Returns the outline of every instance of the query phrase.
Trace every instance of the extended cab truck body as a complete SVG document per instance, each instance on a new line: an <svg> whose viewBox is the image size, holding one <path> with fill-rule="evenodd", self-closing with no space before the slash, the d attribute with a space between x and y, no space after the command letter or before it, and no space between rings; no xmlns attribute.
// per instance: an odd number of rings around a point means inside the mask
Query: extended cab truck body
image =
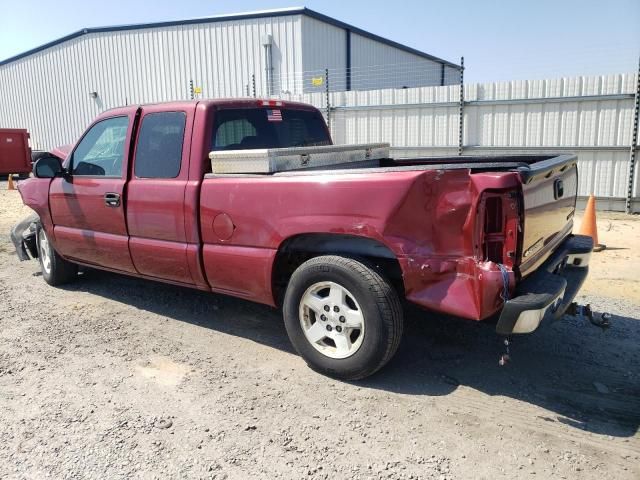
<svg viewBox="0 0 640 480"><path fill-rule="evenodd" d="M363 378L383 366L395 352L403 332L401 298L427 309L478 321L498 316L497 332L504 335L532 332L544 317L560 317L585 279L592 245L591 238L571 235L577 185L576 157L528 156L427 158L406 160L381 159L361 165L347 164L319 170L308 169L267 174L212 174L210 151L321 145L332 143L321 113L308 105L250 99L198 101L123 107L101 114L72 149L53 151L63 162L53 156L37 161L34 178L18 184L24 202L36 211L37 249L45 280L54 285L74 278L78 264L230 295L282 308L291 341L312 368L333 376L350 379ZM23 226L13 231L14 242L25 257Z"/></svg>

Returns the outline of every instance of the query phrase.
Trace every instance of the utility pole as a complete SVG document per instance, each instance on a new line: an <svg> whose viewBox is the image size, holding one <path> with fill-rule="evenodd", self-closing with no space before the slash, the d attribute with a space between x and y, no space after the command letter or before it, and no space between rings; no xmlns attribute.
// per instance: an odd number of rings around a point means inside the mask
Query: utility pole
<svg viewBox="0 0 640 480"><path fill-rule="evenodd" d="M459 127L458 150L458 154L460 157L463 153L463 143L464 121L464 57L461 57L460 64L460 84L459 107Z"/></svg>
<svg viewBox="0 0 640 480"><path fill-rule="evenodd" d="M638 146L640 98L640 58L639 56L638 65L635 98L634 115L633 124L632 139L630 147L630 151L628 175L628 189L625 208L627 214L632 213L632 203L635 180L635 168Z"/></svg>
<svg viewBox="0 0 640 480"><path fill-rule="evenodd" d="M327 67L325 70L325 84L326 106L326 111L327 125L330 131L331 131L330 115L330 102L329 79L329 70Z"/></svg>

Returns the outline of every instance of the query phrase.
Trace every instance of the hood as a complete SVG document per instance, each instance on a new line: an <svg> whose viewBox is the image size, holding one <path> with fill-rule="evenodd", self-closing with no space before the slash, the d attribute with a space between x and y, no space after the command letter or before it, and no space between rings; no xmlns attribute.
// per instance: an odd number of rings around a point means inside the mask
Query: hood
<svg viewBox="0 0 640 480"><path fill-rule="evenodd" d="M50 150L50 153L61 159L63 161L65 161L71 150L73 146L73 145L68 144L70 145L66 145L58 146Z"/></svg>

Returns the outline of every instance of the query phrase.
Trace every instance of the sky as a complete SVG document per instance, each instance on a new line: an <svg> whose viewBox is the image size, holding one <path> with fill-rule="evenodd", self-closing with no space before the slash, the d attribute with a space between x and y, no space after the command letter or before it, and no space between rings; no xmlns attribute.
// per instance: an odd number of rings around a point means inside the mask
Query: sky
<svg viewBox="0 0 640 480"><path fill-rule="evenodd" d="M455 63L465 56L465 82L486 82L500 80L548 78L564 76L635 72L640 54L640 0L442 0L438 1L400 0L306 0L305 4L297 0L235 0L231 2L195 0L111 0L107 1L35 0L0 0L0 61L86 27L162 21L294 6L304 6L371 32Z"/></svg>

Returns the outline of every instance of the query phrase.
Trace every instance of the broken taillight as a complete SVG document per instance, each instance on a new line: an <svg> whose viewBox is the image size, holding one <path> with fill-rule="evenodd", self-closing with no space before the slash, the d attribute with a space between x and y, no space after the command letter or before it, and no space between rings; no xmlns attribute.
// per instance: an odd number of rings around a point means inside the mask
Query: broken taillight
<svg viewBox="0 0 640 480"><path fill-rule="evenodd" d="M482 222L481 244L480 253L484 260L505 265L509 267L513 266L516 256L519 215L518 195L517 191L504 191L502 192L485 192L482 197L480 213Z"/></svg>

